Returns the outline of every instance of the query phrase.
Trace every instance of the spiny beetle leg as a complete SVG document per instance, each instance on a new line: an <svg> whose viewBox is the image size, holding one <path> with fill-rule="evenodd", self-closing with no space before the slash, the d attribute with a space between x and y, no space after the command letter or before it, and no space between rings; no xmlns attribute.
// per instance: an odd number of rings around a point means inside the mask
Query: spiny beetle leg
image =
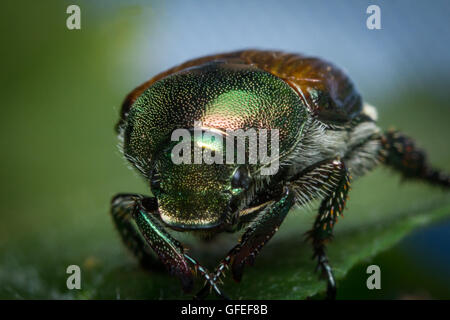
<svg viewBox="0 0 450 320"><path fill-rule="evenodd" d="M294 194L289 188L285 187L284 192L278 200L260 212L254 222L250 224L242 236L240 241L228 254L222 261L217 268L213 279L213 283L217 283L227 267L231 264L233 277L236 281L240 281L242 277L245 265L252 265L257 255L262 248L272 237L278 229L289 211L295 203ZM206 283L197 295L197 297L205 297L209 291L210 283Z"/></svg>
<svg viewBox="0 0 450 320"><path fill-rule="evenodd" d="M405 178L420 179L426 181L431 184L438 185L445 188L450 188L450 175L431 167L427 161L427 157L425 152L417 147L412 139L394 130L389 130L383 135L381 140L382 146L380 153L381 157L385 164L402 173Z"/></svg>
<svg viewBox="0 0 450 320"><path fill-rule="evenodd" d="M350 178L346 168L342 162L338 160L332 162L333 168L329 173L330 177L336 182L333 187L324 198L320 206L318 215L313 226L313 229L307 233L307 237L312 242L314 253L313 258L317 258L317 267L321 272L327 281L327 299L334 299L336 295L336 284L331 266L330 265L325 250L326 243L332 239L332 231L339 215L341 215L344 209L347 196L349 190Z"/></svg>

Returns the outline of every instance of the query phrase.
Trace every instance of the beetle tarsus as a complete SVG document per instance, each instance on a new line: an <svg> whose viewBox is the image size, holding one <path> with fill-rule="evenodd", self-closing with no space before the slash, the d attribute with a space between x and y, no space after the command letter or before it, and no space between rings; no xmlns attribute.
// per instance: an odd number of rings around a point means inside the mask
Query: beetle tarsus
<svg viewBox="0 0 450 320"><path fill-rule="evenodd" d="M195 259L190 256L186 254L184 254L184 256L187 260L188 261L193 264L196 269L200 272L205 279L206 282L204 288L208 289L211 288L209 291L214 290L214 291L219 297L223 299L228 300L228 297L221 291L217 285L217 280L216 278L211 276L207 269L200 265ZM195 300L203 300L208 294L208 290L205 291L207 292L202 292L203 290L202 289L200 293L195 296L194 297Z"/></svg>
<svg viewBox="0 0 450 320"><path fill-rule="evenodd" d="M214 289L214 291L218 297L224 300L230 300L230 299L223 291L218 288L216 284L211 282L212 281L206 281L205 285L203 287L193 298L195 300L204 300Z"/></svg>
<svg viewBox="0 0 450 320"><path fill-rule="evenodd" d="M210 288L209 282L206 282L201 290L195 295L193 299L196 300L204 300L208 295L210 291L211 286Z"/></svg>
<svg viewBox="0 0 450 320"><path fill-rule="evenodd" d="M407 179L417 179L425 181L431 184L438 185L445 188L450 188L450 176L443 172L430 166L427 160L427 156L425 152L416 146L413 140L401 133L394 130L388 130L381 139L382 146L380 153L383 161L387 165L402 173L403 177Z"/></svg>
<svg viewBox="0 0 450 320"><path fill-rule="evenodd" d="M336 283L333 272L328 259L326 255L324 245L320 249L316 250L315 257L317 257L317 264L316 271L321 272L321 276L326 279L327 283L327 287L326 298L328 300L334 300L336 296Z"/></svg>

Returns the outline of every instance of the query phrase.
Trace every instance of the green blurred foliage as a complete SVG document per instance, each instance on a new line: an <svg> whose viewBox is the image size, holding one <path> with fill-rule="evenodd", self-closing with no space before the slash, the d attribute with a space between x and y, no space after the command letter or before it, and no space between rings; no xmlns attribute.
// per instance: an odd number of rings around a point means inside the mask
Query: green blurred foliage
<svg viewBox="0 0 450 320"><path fill-rule="evenodd" d="M145 60L148 64L144 69L136 62L144 61L139 44L152 39L151 21L161 23L153 10L159 3L143 7L121 5L114 9L83 3L81 31L68 31L65 26L67 1L39 2L21 2L28 10L24 10L14 2L6 2L2 8L5 17L1 20L2 39L7 45L2 53L2 98L0 137L2 152L1 164L0 259L0 298L42 298L47 299L98 298L145 299L190 298L181 292L178 281L161 272L147 272L140 269L122 245L109 216L109 200L118 192L149 192L144 182L129 169L116 148L117 141L113 129L122 99L134 87L160 70L152 56ZM399 178L386 169L380 169L353 184L348 210L336 227L336 238L329 248L330 259L340 281L354 267L349 282L342 281L342 298L379 297L359 294L367 276L364 268L377 254L390 248L417 227L442 219L450 214L450 199L446 193L421 184L399 184ZM226 278L225 291L233 298L294 299L312 296L319 297L325 286L314 273L311 248L302 242L302 235L311 225L315 214L314 210L301 210L291 214L277 235L262 253L253 268L248 268L242 283L238 285ZM435 98L431 87L398 92L392 91L372 103L380 106L380 124L384 127L392 124L415 137L429 150L432 162L450 171L450 152L448 145L450 110L443 107L450 97ZM179 236L189 244L192 253L212 269L237 239L220 236L216 244L207 245L183 234ZM82 267L82 290L69 291L66 287L66 266L76 263ZM384 258L393 274L404 267L405 260L392 253Z"/></svg>

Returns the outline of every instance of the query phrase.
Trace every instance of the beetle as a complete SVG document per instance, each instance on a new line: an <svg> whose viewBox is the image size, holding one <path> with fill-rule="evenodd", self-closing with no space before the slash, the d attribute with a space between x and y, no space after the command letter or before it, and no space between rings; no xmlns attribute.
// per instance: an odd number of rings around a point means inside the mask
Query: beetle
<svg viewBox="0 0 450 320"><path fill-rule="evenodd" d="M325 249L332 236L333 227L344 210L352 178L361 176L380 164L388 165L408 179L421 180L449 189L450 176L431 167L427 161L425 152L417 147L412 139L397 131L383 131L376 125L377 115L376 109L363 101L351 80L341 69L323 59L278 51L244 50L203 57L186 62L157 75L134 90L124 99L117 128L124 155L149 183L153 195L119 194L112 199L111 214L124 243L133 252L143 265L151 265L156 256L167 268L171 274L179 278L184 292L192 291L194 282L193 270L198 270L207 282L195 297L204 299L212 290L221 297L226 298L218 284L227 267L231 267L233 278L240 282L245 266L253 263L258 253L277 231L291 208L297 205L302 206L315 199L321 199L317 217L307 236L312 245L318 268L327 281L327 298L335 298L336 284ZM220 136L226 136L229 129L277 129L279 141L279 167L276 173L266 176L261 174L262 164L239 163L213 164L175 164L172 157L174 145L171 135L177 129L191 130L199 121L203 131L213 131ZM169 233L169 229L181 232L191 232L209 240L217 233L243 231L240 242L229 252L211 273L186 251L182 244Z"/></svg>

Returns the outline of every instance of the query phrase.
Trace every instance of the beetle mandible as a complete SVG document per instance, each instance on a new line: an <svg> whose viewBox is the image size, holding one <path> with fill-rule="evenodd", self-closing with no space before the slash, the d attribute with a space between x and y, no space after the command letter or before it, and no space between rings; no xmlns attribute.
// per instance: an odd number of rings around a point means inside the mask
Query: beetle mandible
<svg viewBox="0 0 450 320"><path fill-rule="evenodd" d="M307 236L313 247L315 259L327 282L327 297L335 298L336 284L325 250L326 243L331 240L333 227L344 209L352 177L359 177L380 164L387 165L409 179L421 180L449 189L450 177L429 165L424 152L415 146L413 140L396 131L381 131L376 123L377 115L375 108L363 102L353 83L339 68L322 59L277 51L245 50L194 59L159 74L130 93L123 103L120 118L116 128L121 140L124 155L149 183L153 196L134 194L118 194L112 200L112 216L123 241L144 265L154 259L154 253L170 272L181 280L182 288L187 292L193 289L193 269L197 269L207 282L195 297L204 298L212 290L221 297L227 298L217 285L227 266L231 268L233 279L240 281L245 266L252 263L259 252L275 233L292 207L296 205L302 206L314 199L321 199L317 217ZM173 131L182 128L190 130L200 121L205 131L212 130L224 136L227 129L277 129L279 133L279 170L271 176L261 176L261 164L174 164L171 160L172 143L170 138ZM189 231L209 239L219 232L244 230L239 242L218 265L214 272L210 272L188 253L180 242L170 235L167 228L179 231Z"/></svg>

